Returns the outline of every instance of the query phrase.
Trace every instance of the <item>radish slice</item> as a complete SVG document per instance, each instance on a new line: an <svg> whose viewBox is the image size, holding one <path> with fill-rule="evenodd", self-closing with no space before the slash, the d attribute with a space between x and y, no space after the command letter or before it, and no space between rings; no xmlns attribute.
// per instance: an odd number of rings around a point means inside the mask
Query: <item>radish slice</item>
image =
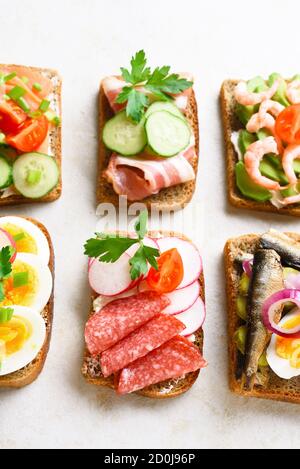
<svg viewBox="0 0 300 469"><path fill-rule="evenodd" d="M182 281L177 290L188 286L195 282L199 277L202 271L202 260L198 250L192 243L181 239L176 237L168 237L155 240L158 244L159 248L162 253L169 250L173 248L177 249L182 258L184 269L184 277Z"/></svg>
<svg viewBox="0 0 300 469"><path fill-rule="evenodd" d="M13 263L17 255L16 244L12 236L6 231L0 228L0 250L5 247L10 246L14 249L14 252L10 260L11 263Z"/></svg>
<svg viewBox="0 0 300 469"><path fill-rule="evenodd" d="M176 318L184 324L187 328L180 334L184 336L189 336L201 328L205 320L206 314L205 307L204 303L200 297L198 299L192 307L186 311L176 316Z"/></svg>
<svg viewBox="0 0 300 469"><path fill-rule="evenodd" d="M125 292L119 295L113 296L115 297L109 297L101 295L96 298L93 303L93 308L95 312L99 311L105 306L113 301L120 299L129 297L134 295L138 293L138 289L136 288L134 289L128 290Z"/></svg>
<svg viewBox="0 0 300 469"><path fill-rule="evenodd" d="M198 280L192 284L185 288L173 291L164 295L170 300L170 304L164 311L165 314L172 315L176 315L185 311L192 307L199 297L200 293L200 285ZM138 286L140 292L150 290L145 280Z"/></svg>
<svg viewBox="0 0 300 469"><path fill-rule="evenodd" d="M97 259L93 260L89 267L89 282L92 289L97 293L106 296L113 296L118 295L136 286L137 282L132 280L130 276L130 267L129 263L130 257L126 252L114 263L107 263L101 262Z"/></svg>

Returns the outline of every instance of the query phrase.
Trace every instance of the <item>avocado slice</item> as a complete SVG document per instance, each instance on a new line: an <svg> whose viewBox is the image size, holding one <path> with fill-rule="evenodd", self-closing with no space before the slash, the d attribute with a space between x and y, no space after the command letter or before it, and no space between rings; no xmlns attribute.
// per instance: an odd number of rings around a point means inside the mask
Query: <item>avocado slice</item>
<svg viewBox="0 0 300 469"><path fill-rule="evenodd" d="M271 192L261 187L253 182L246 171L245 166L243 162L238 162L235 167L236 179L237 186L241 193L247 198L261 202L269 201L272 197Z"/></svg>
<svg viewBox="0 0 300 469"><path fill-rule="evenodd" d="M266 155L263 159L260 164L260 170L263 175L264 176L269 178L280 183L280 184L284 185L288 184L288 181L283 170L280 162L278 158L274 155Z"/></svg>
<svg viewBox="0 0 300 469"><path fill-rule="evenodd" d="M264 91L268 89L268 87L265 80L260 76L257 76L247 82L247 88L249 92L260 92Z"/></svg>
<svg viewBox="0 0 300 469"><path fill-rule="evenodd" d="M269 86L272 87L276 80L279 80L280 82L278 89L272 98L272 100L276 101L285 106L286 107L290 105L290 104L286 96L287 83L281 75L277 73L274 73L269 76L268 83Z"/></svg>
<svg viewBox="0 0 300 469"><path fill-rule="evenodd" d="M255 134L250 133L246 130L241 130L239 134L238 145L241 152L243 156L244 156L249 146L257 140Z"/></svg>
<svg viewBox="0 0 300 469"><path fill-rule="evenodd" d="M259 140L263 140L268 137L272 135L267 129L261 129L257 132L257 136Z"/></svg>

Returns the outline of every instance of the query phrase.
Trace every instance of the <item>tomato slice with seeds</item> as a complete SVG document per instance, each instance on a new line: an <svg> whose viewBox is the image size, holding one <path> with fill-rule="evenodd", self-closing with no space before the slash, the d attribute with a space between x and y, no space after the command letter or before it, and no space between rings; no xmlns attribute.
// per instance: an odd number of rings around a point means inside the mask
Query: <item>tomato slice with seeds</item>
<svg viewBox="0 0 300 469"><path fill-rule="evenodd" d="M277 117L275 129L276 133L280 138L284 142L288 144L300 144L300 104L296 104L288 107L280 113L278 117Z"/></svg>
<svg viewBox="0 0 300 469"><path fill-rule="evenodd" d="M37 150L41 145L47 136L49 125L47 118L43 115L36 119L30 119L26 122L18 133L14 135L9 135L5 138L7 143L20 151L25 152L31 152Z"/></svg>
<svg viewBox="0 0 300 469"><path fill-rule="evenodd" d="M175 248L165 252L159 257L157 261L158 265L158 270L152 267L149 272L147 278L147 283L150 289L155 291L160 294L169 293L175 290L179 286L183 279L184 273L184 269L182 259L177 249Z"/></svg>
<svg viewBox="0 0 300 469"><path fill-rule="evenodd" d="M2 101L0 104L0 128L2 132L7 133L13 133L17 132L24 122L26 121L27 117L26 113L15 103L12 101Z"/></svg>

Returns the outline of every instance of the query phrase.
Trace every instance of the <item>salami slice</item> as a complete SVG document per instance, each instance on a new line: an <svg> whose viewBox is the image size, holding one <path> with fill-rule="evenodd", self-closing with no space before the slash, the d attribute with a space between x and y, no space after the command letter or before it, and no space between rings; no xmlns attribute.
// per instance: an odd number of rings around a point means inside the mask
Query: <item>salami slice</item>
<svg viewBox="0 0 300 469"><path fill-rule="evenodd" d="M109 349L103 352L100 360L102 372L105 377L109 376L114 373L122 369L134 361L146 355L153 350L157 348L174 337L179 334L185 329L185 325L174 317L165 315L161 315L155 318L154 318L140 328L129 335Z"/></svg>
<svg viewBox="0 0 300 469"><path fill-rule="evenodd" d="M130 393L144 388L150 385L174 378L178 378L186 374L197 370L206 366L206 362L201 355L197 347L190 342L185 338L177 336L140 359L123 369L120 375L117 391L120 394Z"/></svg>
<svg viewBox="0 0 300 469"><path fill-rule="evenodd" d="M132 332L140 327L153 318L159 315L164 308L169 305L169 300L165 297L153 292L145 292L125 298L119 299L108 304L101 310L93 315L87 323L85 331L85 339L88 350L93 355L97 355L114 345Z"/></svg>

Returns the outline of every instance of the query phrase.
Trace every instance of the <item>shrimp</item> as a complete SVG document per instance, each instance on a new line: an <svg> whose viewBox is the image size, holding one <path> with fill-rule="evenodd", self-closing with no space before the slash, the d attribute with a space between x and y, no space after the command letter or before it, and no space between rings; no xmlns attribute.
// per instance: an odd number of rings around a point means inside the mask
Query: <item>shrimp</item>
<svg viewBox="0 0 300 469"><path fill-rule="evenodd" d="M285 108L285 106L284 106L278 102L271 100L266 100L262 102L260 106L259 113L261 119L264 119L268 112L271 115L276 118Z"/></svg>
<svg viewBox="0 0 300 469"><path fill-rule="evenodd" d="M253 181L260 186L265 188L269 190L279 190L280 188L279 183L268 178L263 176L260 171L260 163L264 155L271 153L278 153L277 143L274 137L268 137L261 141L257 141L250 145L244 157L245 167L248 174Z"/></svg>
<svg viewBox="0 0 300 469"><path fill-rule="evenodd" d="M288 179L290 184L295 184L299 181L298 180L293 168L293 161L298 158L300 158L300 145L289 145L285 150L282 159L282 165L285 173Z"/></svg>
<svg viewBox="0 0 300 469"><path fill-rule="evenodd" d="M296 104L300 103L300 79L297 79L288 84L286 92L288 99L291 103L292 104Z"/></svg>
<svg viewBox="0 0 300 469"><path fill-rule="evenodd" d="M300 194L296 194L298 195L291 196L283 199L282 203L284 206L289 205L295 204L300 202Z"/></svg>
<svg viewBox="0 0 300 469"><path fill-rule="evenodd" d="M265 91L257 93L249 92L247 89L247 82L241 81L236 87L234 93L236 101L240 104L246 106L256 105L261 103L265 100L270 100L274 95L278 89L279 85L279 81L277 79L272 86L272 87Z"/></svg>
<svg viewBox="0 0 300 469"><path fill-rule="evenodd" d="M259 131L260 129L264 128L270 130L270 131L274 136L275 130L275 121L274 117L270 114L266 112L265 116L261 117L260 113L255 113L250 119L246 127L247 131L251 133L255 133Z"/></svg>

